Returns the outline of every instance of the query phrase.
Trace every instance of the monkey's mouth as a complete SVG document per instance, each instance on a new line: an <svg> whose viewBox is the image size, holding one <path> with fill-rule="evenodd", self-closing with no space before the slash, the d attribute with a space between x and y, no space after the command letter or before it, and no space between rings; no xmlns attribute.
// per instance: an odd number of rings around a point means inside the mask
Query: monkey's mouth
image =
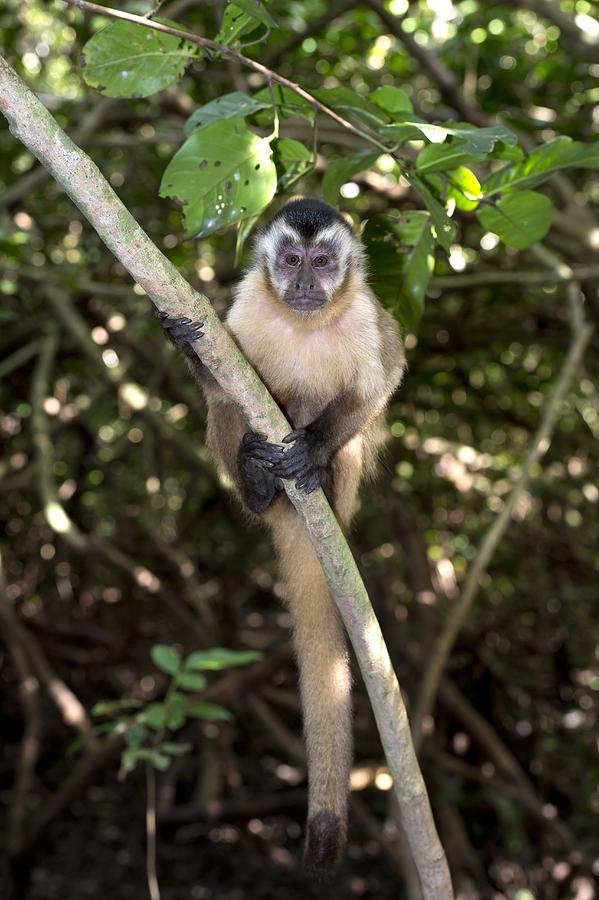
<svg viewBox="0 0 599 900"><path fill-rule="evenodd" d="M326 294L311 294L288 296L285 299L287 304L291 309L300 314L313 312L321 308L326 303L327 299Z"/></svg>

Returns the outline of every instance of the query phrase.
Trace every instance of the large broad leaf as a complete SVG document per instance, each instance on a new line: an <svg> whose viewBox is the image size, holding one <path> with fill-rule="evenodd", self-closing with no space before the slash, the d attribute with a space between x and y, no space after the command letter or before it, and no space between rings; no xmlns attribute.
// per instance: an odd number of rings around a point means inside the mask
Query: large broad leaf
<svg viewBox="0 0 599 900"><path fill-rule="evenodd" d="M277 178L269 141L249 131L242 119L226 119L209 124L195 130L171 160L164 173L160 187L160 196L177 198L184 203L185 235L201 237L257 215L268 205L276 190Z"/></svg>
<svg viewBox="0 0 599 900"><path fill-rule="evenodd" d="M354 175L371 167L380 155L380 151L363 150L351 156L332 160L328 162L323 181L323 192L325 199L328 203L335 204L338 198L340 187Z"/></svg>
<svg viewBox="0 0 599 900"><path fill-rule="evenodd" d="M369 268L372 273L370 284L383 305L391 311L405 329L415 330L422 315L426 290L434 265L434 240L431 228L431 220L428 213L420 211L408 213L397 221L386 215L377 215L368 221L362 233L369 261Z"/></svg>
<svg viewBox="0 0 599 900"><path fill-rule="evenodd" d="M434 172L445 172L477 161L479 157L464 150L465 145L462 140L448 142L428 144L419 154L416 160L416 170L422 175Z"/></svg>
<svg viewBox="0 0 599 900"><path fill-rule="evenodd" d="M197 55L197 48L178 37L150 30L138 24L122 21L115 21L98 32L85 44L82 55L83 73L86 82L109 97L146 97L164 89L175 82L181 77L190 58ZM177 23L164 19L156 19L163 24L178 27Z"/></svg>
<svg viewBox="0 0 599 900"><path fill-rule="evenodd" d="M245 117L271 106L271 102L263 102L242 92L232 92L221 96L197 109L185 123L184 131L187 136L196 128L218 120L239 117Z"/></svg>
<svg viewBox="0 0 599 900"><path fill-rule="evenodd" d="M312 91L312 96L340 115L351 120L355 120L377 130L389 120L389 116L380 108L351 89L343 87L323 88Z"/></svg>
<svg viewBox="0 0 599 900"><path fill-rule="evenodd" d="M381 86L368 95L368 99L387 112L393 115L400 112L413 113L413 106L411 101L406 92L402 89L391 86Z"/></svg>
<svg viewBox="0 0 599 900"><path fill-rule="evenodd" d="M544 237L551 225L553 210L552 203L545 195L531 191L513 191L505 195L493 206L484 206L478 209L476 215L484 228L497 234L505 244L518 249L525 249Z"/></svg>
<svg viewBox="0 0 599 900"><path fill-rule="evenodd" d="M415 116L395 116L396 122L390 125L383 126L380 133L385 137L394 138L401 140L411 139L421 135L433 144L442 144L449 136L461 142L461 151L480 159L490 154L498 143L510 146L515 145L517 141L516 136L506 128L502 126L479 128L464 125L456 126L431 124Z"/></svg>
<svg viewBox="0 0 599 900"><path fill-rule="evenodd" d="M449 255L451 245L454 241L457 232L457 228L455 224L448 216L445 210L423 181L415 176L410 176L410 183L413 188L422 198L431 215L435 230L435 235L438 242Z"/></svg>
<svg viewBox="0 0 599 900"><path fill-rule="evenodd" d="M523 161L514 165L507 166L494 173L483 185L484 196L491 196L501 191L518 190L537 186L545 181L558 170L568 167L599 169L599 142L588 144L577 142L563 135L537 148Z"/></svg>

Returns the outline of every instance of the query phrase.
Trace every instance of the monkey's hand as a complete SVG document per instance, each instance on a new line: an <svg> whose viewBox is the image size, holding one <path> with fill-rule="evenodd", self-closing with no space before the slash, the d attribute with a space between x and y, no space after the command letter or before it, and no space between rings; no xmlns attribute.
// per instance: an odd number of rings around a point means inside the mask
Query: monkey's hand
<svg viewBox="0 0 599 900"><path fill-rule="evenodd" d="M237 462L243 496L246 504L251 511L258 515L262 514L271 503L277 490L277 483L276 465L283 457L283 448L276 444L268 443L265 435L252 432L247 432L243 437L238 453Z"/></svg>
<svg viewBox="0 0 599 900"><path fill-rule="evenodd" d="M283 438L283 444L294 444L286 450L282 460L276 467L276 474L282 478L291 479L296 479L296 488L307 494L313 492L316 488L327 484L327 477L326 468L328 461L319 450L319 443L307 428L300 428Z"/></svg>
<svg viewBox="0 0 599 900"><path fill-rule="evenodd" d="M181 350L185 350L187 345L200 339L204 334L201 330L204 323L194 322L186 317L174 317L162 311L158 311L157 315L167 336L176 347Z"/></svg>

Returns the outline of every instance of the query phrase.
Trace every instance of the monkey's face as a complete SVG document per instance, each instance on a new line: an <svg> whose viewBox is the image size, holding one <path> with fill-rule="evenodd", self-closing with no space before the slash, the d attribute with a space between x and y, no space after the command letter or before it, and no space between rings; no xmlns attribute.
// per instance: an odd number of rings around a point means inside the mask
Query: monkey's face
<svg viewBox="0 0 599 900"><path fill-rule="evenodd" d="M331 302L346 278L349 265L349 241L341 228L333 226L309 239L286 227L270 244L266 257L266 266L270 282L279 298L288 307L300 316L316 312ZM344 251L343 238L348 246Z"/></svg>

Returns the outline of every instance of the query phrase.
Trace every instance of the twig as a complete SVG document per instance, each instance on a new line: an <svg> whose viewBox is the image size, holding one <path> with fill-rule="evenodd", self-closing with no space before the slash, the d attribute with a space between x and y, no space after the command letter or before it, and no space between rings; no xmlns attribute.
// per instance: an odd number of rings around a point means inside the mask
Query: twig
<svg viewBox="0 0 599 900"><path fill-rule="evenodd" d="M156 809L156 776L154 768L150 762L146 760L146 873L150 900L160 900L160 892L157 874L157 841L156 836L157 832Z"/></svg>
<svg viewBox="0 0 599 900"><path fill-rule="evenodd" d="M422 742L422 728L425 717L431 712L439 686L439 682L457 636L467 617L479 591L481 577L486 571L497 547L511 521L512 512L529 483L533 467L547 452L560 411L560 406L568 391L594 329L584 322L580 313L572 322L572 339L568 353L551 395L545 405L537 432L533 438L522 466L521 474L514 484L502 510L485 534L476 558L468 570L460 598L452 609L431 653L418 696L413 719L413 731L415 746L419 747Z"/></svg>
<svg viewBox="0 0 599 900"><path fill-rule="evenodd" d="M576 266L572 267L564 264L551 271L516 270L512 271L486 270L460 275L435 276L429 282L431 288L454 289L468 289L488 285L512 284L527 287L532 287L582 281L599 278L599 265L583 266Z"/></svg>
<svg viewBox="0 0 599 900"><path fill-rule="evenodd" d="M204 322L204 337L195 346L202 360L232 399L239 405L250 427L277 440L289 430L288 422L221 323L207 298L196 293L149 239L85 153L76 147L41 103L0 56L0 109L8 119L11 131L49 168L115 255L161 310ZM302 495L287 481L286 490L308 532L332 594L350 636L368 692L399 801L405 830L420 875L425 900L451 900L453 893L446 858L438 838L428 798L412 742L406 710L383 636L354 560L337 521L320 490L309 496Z"/></svg>

